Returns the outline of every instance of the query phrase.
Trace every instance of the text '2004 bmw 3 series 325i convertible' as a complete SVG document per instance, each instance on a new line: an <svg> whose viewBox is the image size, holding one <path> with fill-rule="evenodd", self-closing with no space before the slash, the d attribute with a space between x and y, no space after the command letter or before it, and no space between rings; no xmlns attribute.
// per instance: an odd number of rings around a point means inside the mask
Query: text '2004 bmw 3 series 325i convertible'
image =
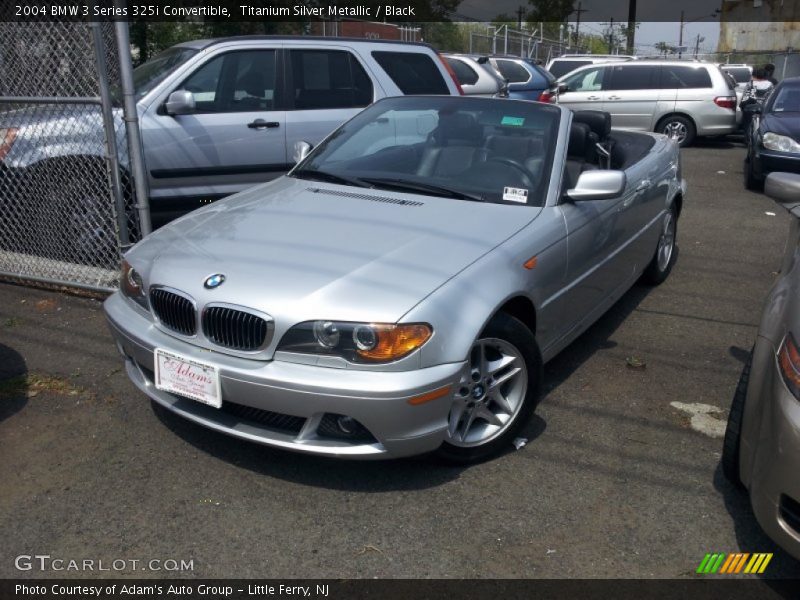
<svg viewBox="0 0 800 600"><path fill-rule="evenodd" d="M639 277L654 285L666 279L674 261L676 228L684 195L677 144L661 135L611 131L608 114L529 102L455 97L405 97L380 100L334 132L285 176L188 214L144 239L125 255L120 290L105 302L105 311L132 381L155 402L196 423L247 440L299 452L351 458L403 457L437 450L448 459L464 461L484 459L508 447L537 407L544 365L606 311Z"/></svg>

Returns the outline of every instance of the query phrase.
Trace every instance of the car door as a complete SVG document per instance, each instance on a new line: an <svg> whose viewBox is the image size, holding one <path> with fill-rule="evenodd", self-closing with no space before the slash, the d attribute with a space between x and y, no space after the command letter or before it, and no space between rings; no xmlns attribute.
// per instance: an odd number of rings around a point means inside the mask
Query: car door
<svg viewBox="0 0 800 600"><path fill-rule="evenodd" d="M271 179L288 169L286 146L286 116L279 90L281 81L277 47L219 52L200 65L171 91L183 90L191 92L196 107L190 114L168 115L163 103L151 107L142 123L142 136L154 210L174 210L184 212L203 203Z"/></svg>
<svg viewBox="0 0 800 600"><path fill-rule="evenodd" d="M611 114L613 127L622 129L648 131L652 129L655 110L660 94L659 83L660 65L641 65L625 63L606 67L603 88L606 92L602 109Z"/></svg>
<svg viewBox="0 0 800 600"><path fill-rule="evenodd" d="M566 223L568 239L568 255L567 282L561 299L566 335L593 321L613 303L630 283L636 266L634 254L635 250L630 243L632 231L632 220L636 207L636 200L641 191L636 189L640 182L629 181L625 191L621 197L605 200L575 201L565 198L560 205Z"/></svg>
<svg viewBox="0 0 800 600"><path fill-rule="evenodd" d="M300 46L293 47L289 46L287 50L286 83L289 109L286 116L286 140L290 153L296 142L305 141L315 145L335 129L374 101L377 92L379 98L385 95L382 89L376 86L366 67L350 49L339 47L322 47L316 46L312 49Z"/></svg>
<svg viewBox="0 0 800 600"><path fill-rule="evenodd" d="M587 67L566 77L563 81L567 89L557 95L557 103L562 104L573 110L602 110L604 99L604 81L607 67L602 66Z"/></svg>

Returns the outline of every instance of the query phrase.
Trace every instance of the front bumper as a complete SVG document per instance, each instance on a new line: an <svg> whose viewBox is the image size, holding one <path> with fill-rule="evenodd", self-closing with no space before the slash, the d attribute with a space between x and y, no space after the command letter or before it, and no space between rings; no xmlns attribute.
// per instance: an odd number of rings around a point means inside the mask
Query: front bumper
<svg viewBox="0 0 800 600"><path fill-rule="evenodd" d="M135 385L152 399L169 410L199 424L235 437L275 447L311 454L350 458L392 458L420 454L437 449L444 440L452 394L417 405L410 405L407 400L458 383L465 363L455 363L404 372L389 372L331 368L280 361L251 360L209 351L189 344L164 333L116 292L103 304L110 328L125 359L127 373ZM219 367L224 408L218 409L154 388L154 348L161 348ZM325 415L342 415L355 419L365 427L369 435L353 439L338 435L332 437L323 426Z"/></svg>
<svg viewBox="0 0 800 600"><path fill-rule="evenodd" d="M761 146L755 155L756 159L756 171L763 177L772 172L781 172L800 173L800 154L787 153L765 149Z"/></svg>
<svg viewBox="0 0 800 600"><path fill-rule="evenodd" d="M760 525L770 537L796 558L800 559L800 479L797 474L800 470L800 403L784 385L775 354L775 348L771 348L771 360L760 388L763 406L760 425L755 443L749 488L754 513Z"/></svg>

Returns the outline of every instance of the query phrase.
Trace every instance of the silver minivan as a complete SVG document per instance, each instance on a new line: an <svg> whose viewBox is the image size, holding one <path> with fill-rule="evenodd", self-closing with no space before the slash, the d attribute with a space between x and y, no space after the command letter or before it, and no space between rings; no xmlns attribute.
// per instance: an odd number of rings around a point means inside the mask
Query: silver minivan
<svg viewBox="0 0 800 600"><path fill-rule="evenodd" d="M315 144L374 101L389 96L421 94L460 95L457 83L438 54L428 44L343 38L324 38L304 36L245 36L181 43L161 53L134 70L134 83L154 225L159 225L175 217L220 198L280 176L294 166L294 144L303 141ZM17 177L36 176L37 163L46 160L65 161L66 165L104 178L95 189L105 189L105 147L97 142L92 154L74 155L74 140L103 139L103 123L95 107L76 109L69 116L73 138L63 136L66 129L57 114L48 120L17 111L0 113L0 128L12 128L16 135L1 165ZM123 131L121 109L114 111L118 131ZM97 168L85 168L96 162Z"/></svg>
<svg viewBox="0 0 800 600"><path fill-rule="evenodd" d="M683 146L689 146L697 136L717 136L732 133L736 127L736 95L730 80L713 63L679 61L632 61L621 63L607 63L585 66L566 75L559 79L559 92L551 101L576 109L602 110L611 114L613 127L620 129L660 132L674 138Z"/></svg>

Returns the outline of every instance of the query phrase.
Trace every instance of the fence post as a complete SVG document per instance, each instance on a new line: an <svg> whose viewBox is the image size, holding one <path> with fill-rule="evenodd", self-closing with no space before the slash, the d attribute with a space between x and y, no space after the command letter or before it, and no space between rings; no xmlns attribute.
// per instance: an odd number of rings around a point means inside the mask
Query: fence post
<svg viewBox="0 0 800 600"><path fill-rule="evenodd" d="M141 138L139 128L132 72L132 64L130 50L128 22L116 21L114 25L119 59L120 76L123 101L123 116L125 123L129 149L129 155L136 196L136 208L138 212L141 235L143 237L152 231L149 202L149 188L144 164Z"/></svg>
<svg viewBox="0 0 800 600"><path fill-rule="evenodd" d="M108 78L108 68L100 22L93 20L90 24L92 32L99 91L101 102L101 111L104 125L111 189L114 199L120 244L123 253L130 245L128 224L120 174L120 169L111 97Z"/></svg>

